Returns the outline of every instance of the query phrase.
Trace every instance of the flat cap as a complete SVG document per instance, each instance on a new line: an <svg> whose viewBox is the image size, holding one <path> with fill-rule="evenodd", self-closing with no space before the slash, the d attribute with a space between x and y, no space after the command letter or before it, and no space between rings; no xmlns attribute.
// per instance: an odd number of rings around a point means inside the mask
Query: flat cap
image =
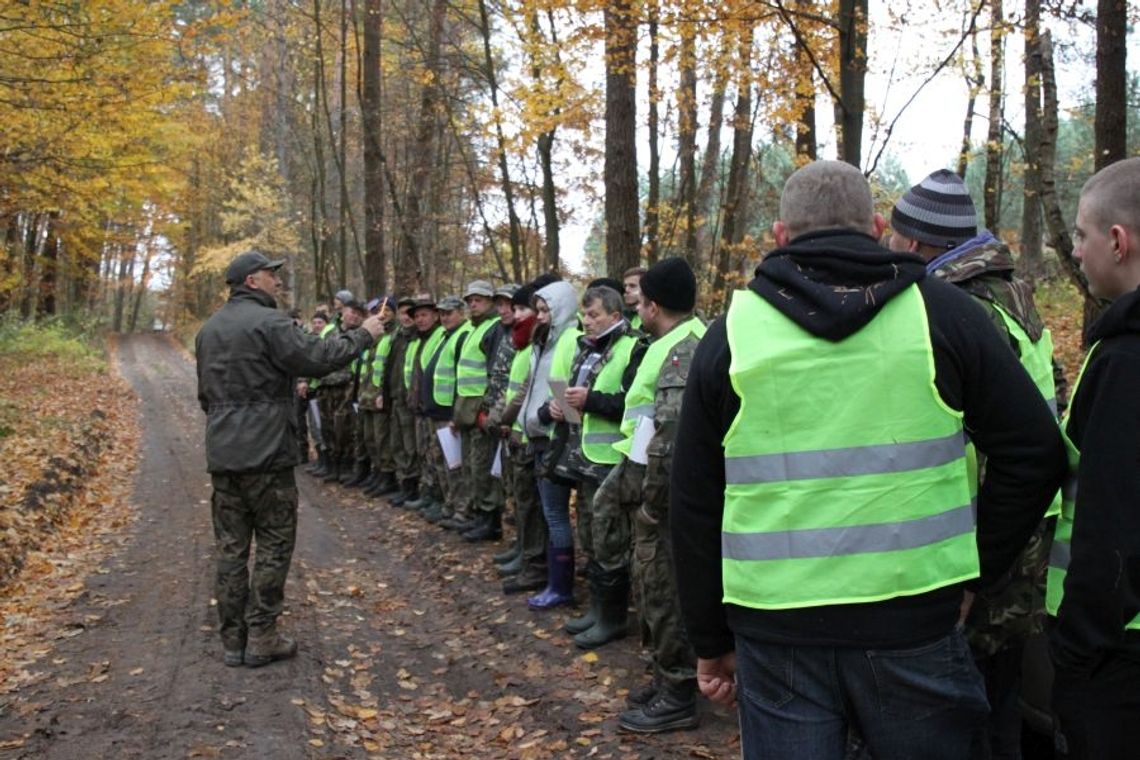
<svg viewBox="0 0 1140 760"><path fill-rule="evenodd" d="M436 308L441 311L450 311L458 309L462 309L466 306L463 300L456 296L447 296L442 299L436 304Z"/></svg>
<svg viewBox="0 0 1140 760"><path fill-rule="evenodd" d="M264 254L255 250L250 250L237 255L229 264L225 272L225 282L230 285L240 285L244 282L246 277L258 271L265 270L276 270L285 264L285 259L271 260Z"/></svg>
<svg viewBox="0 0 1140 760"><path fill-rule="evenodd" d="M501 298L512 299L515 293L519 290L520 286L513 283L508 283L501 286L494 291L493 298Z"/></svg>
<svg viewBox="0 0 1140 760"><path fill-rule="evenodd" d="M427 308L434 310L437 308L435 301L429 297L419 297L412 299L412 302L410 311L414 312L420 309Z"/></svg>

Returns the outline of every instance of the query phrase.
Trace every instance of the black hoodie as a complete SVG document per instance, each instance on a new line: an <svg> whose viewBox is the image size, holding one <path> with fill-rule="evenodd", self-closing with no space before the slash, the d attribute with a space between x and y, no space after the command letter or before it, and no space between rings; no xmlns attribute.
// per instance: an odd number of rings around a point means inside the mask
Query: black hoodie
<svg viewBox="0 0 1140 760"><path fill-rule="evenodd" d="M865 327L891 298L916 283L924 299L935 358L935 385L946 405L964 412L964 425L975 445L988 457L986 477L978 496L978 542L982 577L975 586L983 589L1000 580L1036 528L1065 471L1064 449L1055 420L1040 393L981 308L969 296L946 283L925 276L924 262L916 256L886 251L865 234L833 230L805 235L766 256L748 287L804 329L831 342L839 341ZM895 648L916 645L946 635L957 621L963 588L958 585L875 603L824 606L787 610L762 610L722 604L720 535L724 504L724 437L741 404L727 377L731 356L723 316L713 323L696 351L683 402L673 459L692 465L674 470L671 486L672 527L678 584L687 630L699 657L715 658L733 649L733 633L784 644Z"/></svg>
<svg viewBox="0 0 1140 760"><path fill-rule="evenodd" d="M1081 454L1070 563L1064 587L1065 595L1050 639L1057 667L1077 673L1093 670L1104 657L1116 651L1140 662L1140 631L1124 631L1124 625L1140 612L1140 290L1135 290L1116 301L1091 328L1090 341L1099 341L1092 353L1070 406L1067 432Z"/></svg>

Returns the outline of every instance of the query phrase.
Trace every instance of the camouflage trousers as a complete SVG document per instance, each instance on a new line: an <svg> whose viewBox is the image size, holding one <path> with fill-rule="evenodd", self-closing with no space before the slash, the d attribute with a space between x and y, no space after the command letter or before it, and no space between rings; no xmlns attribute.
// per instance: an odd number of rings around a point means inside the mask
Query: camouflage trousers
<svg viewBox="0 0 1140 760"><path fill-rule="evenodd" d="M351 395L351 386L346 385L327 389L322 388L322 396L328 394L331 405L331 416L327 416L322 409L322 419L331 421L331 430L326 431L325 438L335 462L347 463L355 460L354 441L354 427L355 423Z"/></svg>
<svg viewBox="0 0 1140 760"><path fill-rule="evenodd" d="M633 579L642 623L648 634L648 645L652 654L655 673L670 685L681 686L693 682L696 677L696 655L687 637L681 614L679 598L674 578L674 563L668 519L655 519L643 508L636 511L634 519Z"/></svg>
<svg viewBox="0 0 1140 760"><path fill-rule="evenodd" d="M630 513L639 504L641 480L645 468L623 458L622 462L612 468L599 485L591 487L587 485L579 491L579 541L590 560L609 573L630 567L631 534ZM581 518L583 514L587 514L587 529L583 532Z"/></svg>
<svg viewBox="0 0 1140 760"><path fill-rule="evenodd" d="M419 477L416 438L416 418L402 397L394 396L391 405L390 436L392 457L396 474L401 483Z"/></svg>
<svg viewBox="0 0 1140 760"><path fill-rule="evenodd" d="M476 512L492 512L501 507L503 500L503 489L499 478L492 477L490 472L498 445L499 439L478 428L473 427L462 431L463 455L462 469L456 473L457 491L455 507L458 515L469 516Z"/></svg>
<svg viewBox="0 0 1140 760"><path fill-rule="evenodd" d="M538 492L534 456L527 452L527 445L520 443L510 442L507 447L511 464L511 492L514 503L516 519L516 528L521 545L524 567L545 567L548 538L548 531Z"/></svg>
<svg viewBox="0 0 1140 760"><path fill-rule="evenodd" d="M221 637L226 649L243 649L248 639L274 635L277 619L283 610L285 585L295 544L298 498L293 468L268 473L230 475L212 474L212 515L217 551L215 590ZM252 542L256 551L251 575L248 567Z"/></svg>
<svg viewBox="0 0 1140 760"><path fill-rule="evenodd" d="M319 449L325 451L331 451L333 445L335 401L336 388L318 388L316 393L317 409L319 420L319 436L317 443Z"/></svg>
<svg viewBox="0 0 1140 760"><path fill-rule="evenodd" d="M363 446L374 471L382 473L390 473L395 471L395 464L392 444L391 425L392 416L390 412L381 410L366 411L362 410L359 415L362 421Z"/></svg>

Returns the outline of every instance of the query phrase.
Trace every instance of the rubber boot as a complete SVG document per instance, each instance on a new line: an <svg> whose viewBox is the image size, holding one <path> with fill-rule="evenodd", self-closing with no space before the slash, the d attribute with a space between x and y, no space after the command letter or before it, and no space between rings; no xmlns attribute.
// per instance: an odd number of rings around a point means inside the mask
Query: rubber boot
<svg viewBox="0 0 1140 760"><path fill-rule="evenodd" d="M439 523L440 527L450 530L453 530L461 534L479 524L479 515L466 516L456 512L451 516Z"/></svg>
<svg viewBox="0 0 1140 760"><path fill-rule="evenodd" d="M341 475L339 480L342 485L348 486L351 483L362 481L366 474L365 463L351 459L342 464Z"/></svg>
<svg viewBox="0 0 1140 760"><path fill-rule="evenodd" d="M592 560L585 565L585 577L591 579L590 586L590 602L588 610L585 614L568 620L562 629L568 634L576 635L592 627L598 620L600 613L601 597L596 591L596 584L592 581L595 576L602 569Z"/></svg>
<svg viewBox="0 0 1140 760"><path fill-rule="evenodd" d="M393 506L407 508L407 502L418 499L418 481L414 478L410 478L403 481L399 492L395 494L389 499L389 503Z"/></svg>
<svg viewBox="0 0 1140 760"><path fill-rule="evenodd" d="M537 595L527 599L528 608L534 610L542 610L573 604L574 560L574 546L558 548L548 544L547 556L548 560L548 586Z"/></svg>
<svg viewBox="0 0 1140 760"><path fill-rule="evenodd" d="M496 541L502 538L501 517L501 511L497 509L491 511L478 513L478 524L462 534L464 540L471 543L486 541Z"/></svg>
<svg viewBox="0 0 1140 760"><path fill-rule="evenodd" d="M520 593L527 591L537 591L546 587L548 578L548 571L544 567L528 564L522 568L519 573L505 580L502 587L504 594L508 595Z"/></svg>
<svg viewBox="0 0 1140 760"><path fill-rule="evenodd" d="M404 502L403 506L409 509L420 511L433 505L435 500L430 493L426 491L421 491L417 498L408 500Z"/></svg>
<svg viewBox="0 0 1140 760"><path fill-rule="evenodd" d="M494 563L501 565L513 562L518 558L521 557L522 551L521 538L516 538L515 542L512 546L505 550L496 554L492 558Z"/></svg>
<svg viewBox="0 0 1140 760"><path fill-rule="evenodd" d="M497 566L497 574L501 577L506 577L516 575L522 571L523 567L523 558L521 552L515 556L514 560Z"/></svg>
<svg viewBox="0 0 1140 760"><path fill-rule="evenodd" d="M373 470L369 469L363 481L357 486L364 492L374 487L378 482L379 474Z"/></svg>
<svg viewBox="0 0 1140 760"><path fill-rule="evenodd" d="M342 466L340 460L333 458L330 454L329 463L326 472L322 479L326 483L336 482L340 480Z"/></svg>
<svg viewBox="0 0 1140 760"><path fill-rule="evenodd" d="M594 625L574 636L574 643L581 649L594 649L612 641L623 638L628 635L628 600L630 585L628 570L624 568L616 571L607 572L598 568L591 575L591 595L599 600L597 608L597 618Z"/></svg>

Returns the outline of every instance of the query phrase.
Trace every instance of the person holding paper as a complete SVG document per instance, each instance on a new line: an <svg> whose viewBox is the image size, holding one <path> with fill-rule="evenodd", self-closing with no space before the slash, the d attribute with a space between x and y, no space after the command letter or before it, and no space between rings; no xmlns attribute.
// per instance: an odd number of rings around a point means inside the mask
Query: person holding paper
<svg viewBox="0 0 1140 760"><path fill-rule="evenodd" d="M697 287L693 271L683 258L667 258L656 263L642 276L638 308L643 328L651 337L649 348L625 397L625 410L621 425L623 440L613 447L626 456L605 481L595 498L595 511L625 511L625 500L633 500L633 576L636 580L641 617L648 632L654 677L648 686L631 692L628 709L619 716L619 727L644 734L694 728L698 722L696 703L696 656L684 630L674 577L675 566L669 532L669 480L676 427L681 411L681 402L693 355L706 327L693 313ZM653 430L643 451L633 452L636 429ZM644 467L630 460L636 452L645 463Z"/></svg>
<svg viewBox="0 0 1140 760"><path fill-rule="evenodd" d="M460 442L452 420L455 401L458 359L465 341L472 328L466 317L464 301L455 296L448 296L436 304L442 329L440 337L431 354L424 359L423 370L424 381L420 387L421 406L433 427L432 435L438 443L439 455L432 458L435 478L442 498L422 511L423 517L434 524L454 515L459 478L458 467L462 465L460 452L442 448L445 443Z"/></svg>
<svg viewBox="0 0 1140 760"><path fill-rule="evenodd" d="M529 608L539 610L573 603L574 553L573 533L569 521L569 484L562 480L551 477L546 462L549 454L552 419L549 406L550 396L549 377L567 377L579 333L577 326L577 300L573 285L558 280L538 289L534 300L537 322L531 358L530 382L519 413L534 459L540 497L549 532L547 586L538 594L527 599Z"/></svg>
<svg viewBox="0 0 1140 760"><path fill-rule="evenodd" d="M564 410L557 400L551 403L551 411L556 420L567 419L555 431L565 441L554 474L574 482L577 490L577 537L587 560L586 571L592 593L589 612L568 622L565 631L575 635L575 644L588 650L625 636L630 583L629 574L630 531L628 514L619 508L596 513L593 495L622 456L612 446L623 437L619 428L623 414L625 393L633 381L645 349L645 343L624 318L622 297L614 287L601 286L588 289L582 298L584 334L578 341L578 352L571 367L564 399L569 409ZM580 414L581 424L574 424L568 412Z"/></svg>

